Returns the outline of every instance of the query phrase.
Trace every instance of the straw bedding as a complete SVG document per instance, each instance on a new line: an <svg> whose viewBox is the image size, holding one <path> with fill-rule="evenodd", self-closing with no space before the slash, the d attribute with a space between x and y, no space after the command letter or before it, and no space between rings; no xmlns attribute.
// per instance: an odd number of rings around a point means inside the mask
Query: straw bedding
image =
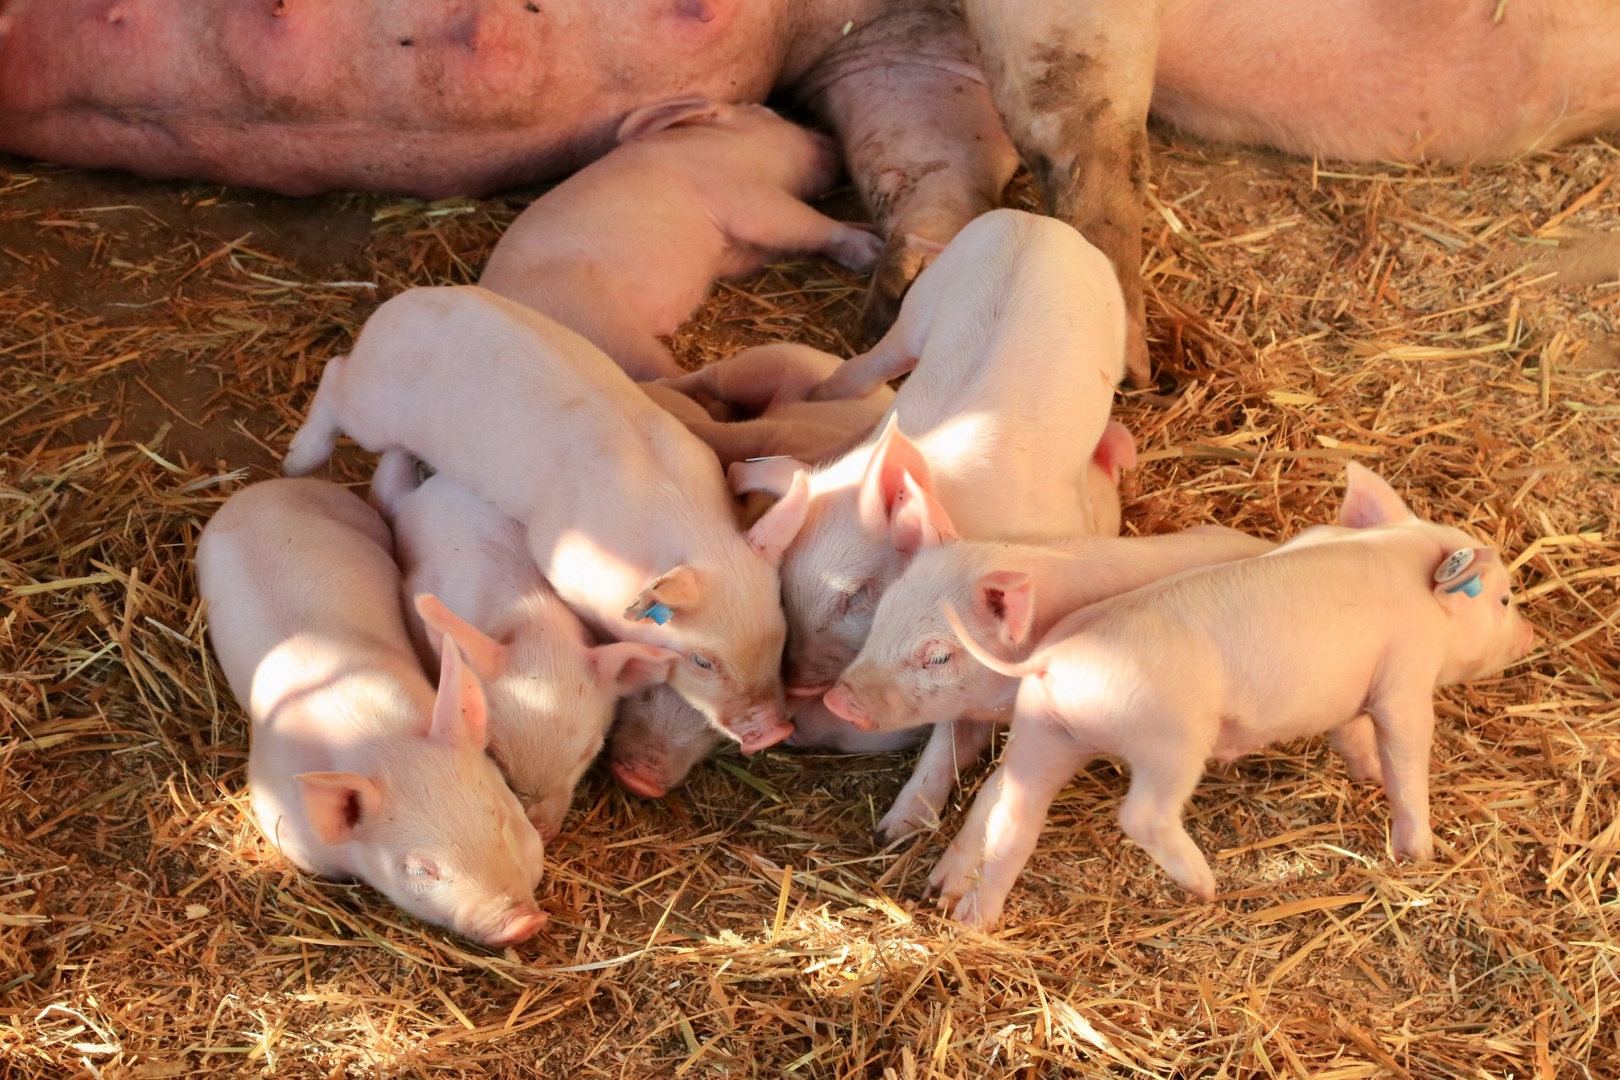
<svg viewBox="0 0 1620 1080"><path fill-rule="evenodd" d="M1620 635L1620 356L1620 152L1599 141L1497 167L1454 170L1328 165L1197 144L1157 131L1146 277L1159 385L1122 400L1144 464L1127 482L1127 530L1144 533L1215 521L1280 539L1336 513L1344 460L1358 458L1391 479L1420 513L1474 530L1508 551L1542 646L1504 678L1441 692L1433 772L1438 861L1414 867L1391 862L1382 794L1351 786L1321 743L1291 744L1211 771L1190 805L1190 830L1215 865L1222 898L1192 905L1115 826L1123 776L1099 764L1064 792L998 933L982 937L940 919L916 899L942 836L875 852L867 833L905 777L907 755L722 757L663 803L627 797L598 769L582 787L540 891L551 925L519 948L492 953L411 921L366 889L308 880L255 833L244 804L245 722L208 654L189 563L200 526L233 489L271 472L328 356L343 350L375 303L407 286L470 281L523 198L411 204L374 196L295 201L191 184L153 184L0 158L0 1076L885 1077L1614 1077L1620 1074ZM832 266L804 260L722 287L675 344L693 365L777 336L851 352L861 281ZM364 456L347 450L332 474L358 483Z"/></svg>

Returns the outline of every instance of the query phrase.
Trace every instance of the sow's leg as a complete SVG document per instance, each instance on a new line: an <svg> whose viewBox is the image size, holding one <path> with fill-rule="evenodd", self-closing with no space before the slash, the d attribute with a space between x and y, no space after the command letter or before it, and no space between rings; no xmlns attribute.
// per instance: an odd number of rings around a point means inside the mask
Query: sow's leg
<svg viewBox="0 0 1620 1080"><path fill-rule="evenodd" d="M908 3L843 37L796 87L796 92L834 127L842 140L848 169L886 244L866 299L862 325L870 342L879 339L895 319L905 290L938 251L974 217L996 206L1017 165L1016 151L1005 133L976 61L975 49L961 20L945 4Z"/></svg>
<svg viewBox="0 0 1620 1080"><path fill-rule="evenodd" d="M1128 305L1127 371L1134 384L1143 385L1149 378L1140 265L1142 254L1142 204L1148 154L1145 126L1152 95L1162 0L1046 0L1013 4L1002 0L963 0L963 8L1003 121L1037 181L1050 212L1072 224L1113 261Z"/></svg>

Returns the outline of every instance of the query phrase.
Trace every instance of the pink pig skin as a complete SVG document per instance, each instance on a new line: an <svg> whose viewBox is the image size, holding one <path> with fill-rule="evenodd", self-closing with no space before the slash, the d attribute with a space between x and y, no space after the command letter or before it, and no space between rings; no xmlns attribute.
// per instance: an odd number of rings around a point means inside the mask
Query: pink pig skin
<svg viewBox="0 0 1620 1080"><path fill-rule="evenodd" d="M407 452L393 449L384 455L371 484L371 500L391 521L411 634L424 656L438 658L446 635L456 643L483 684L488 705L489 750L545 841L558 835L575 787L603 745L617 698L666 677L671 661L665 650L628 641L592 646L581 623L544 580L526 547L523 527L486 500L440 475L417 483L417 463Z"/></svg>
<svg viewBox="0 0 1620 1080"><path fill-rule="evenodd" d="M687 98L635 110L619 125L620 146L540 197L516 219L497 244L478 283L492 291L539 310L591 340L638 381L682 374L660 337L672 334L701 302L715 279L752 272L778 253L815 250L858 271L871 269L884 245L873 233L829 219L802 201L822 194L837 180L840 157L832 140L785 121L764 106L727 104Z"/></svg>
<svg viewBox="0 0 1620 1080"><path fill-rule="evenodd" d="M1355 160L1499 160L1620 127L1620 14L1612 0L1425 0L1419 3L1388 3L1383 0L1253 0L1237 5L1221 0L1166 0L1152 105L1155 114L1209 139L1267 144L1308 156Z"/></svg>
<svg viewBox="0 0 1620 1080"><path fill-rule="evenodd" d="M1382 773L1391 804L1391 842L1398 858L1429 859L1428 773L1435 686L1487 677L1528 654L1534 633L1512 605L1507 573L1495 549L1481 546L1460 530L1419 521L1384 481L1352 462L1339 528L1318 527L1266 556L1180 574L1075 613L1054 626L1028 661L1014 664L994 658L964 634L964 644L986 665L1021 679L1006 753L932 877L931 886L962 922L985 927L998 921L1007 892L1034 848L1050 800L1087 761L1101 754L1125 760L1132 779L1119 813L1121 828L1188 891L1205 900L1215 897L1214 874L1182 825L1181 814L1209 759L1228 761L1281 740L1327 732L1370 712ZM1434 576L1453 551L1472 548L1480 594L1455 591L1465 578L1435 584Z"/></svg>
<svg viewBox="0 0 1620 1080"><path fill-rule="evenodd" d="M785 630L775 569L804 498L784 498L743 536L734 525L732 503L712 452L655 404L600 350L544 315L477 287L411 289L386 302L369 318L350 356L329 361L304 426L293 439L283 467L296 476L327 459L340 430L373 452L402 448L524 523L529 551L552 588L595 632L611 640L634 641L672 651L670 685L753 752L792 734L783 712L779 667ZM645 617L657 604L671 612L663 625Z"/></svg>
<svg viewBox="0 0 1620 1080"><path fill-rule="evenodd" d="M208 606L210 638L230 686L252 717L249 793L258 825L292 862L313 874L366 881L411 914L487 944L502 945L528 938L545 920L531 896L542 874L544 845L485 752L484 700L477 680L454 647L445 651L437 696L420 668L401 619L398 573L389 555L389 531L373 510L339 486L316 480L275 480L247 487L228 500L203 531L196 556L200 591Z"/></svg>
<svg viewBox="0 0 1620 1080"><path fill-rule="evenodd" d="M752 347L686 375L643 385L644 390L712 448L723 465L755 458L784 456L813 465L847 451L867 438L894 400L895 392L883 384L864 397L835 401L807 401L807 395L843 363L836 357L804 345L781 342Z"/></svg>
<svg viewBox="0 0 1620 1080"><path fill-rule="evenodd" d="M861 646L880 596L929 536L1035 541L1098 532L1090 469L1105 431L1115 383L1123 374L1125 321L1118 281L1106 257L1063 222L1011 210L997 210L973 220L922 274L906 297L897 323L872 351L853 359L812 393L812 400L859 397L915 366L896 398L881 435L809 475L810 505L782 565L783 601L789 628L787 682L805 692L829 687ZM733 489L785 488L790 471L771 462L731 466Z"/></svg>
<svg viewBox="0 0 1620 1080"><path fill-rule="evenodd" d="M988 746L991 729L1010 720L1019 681L988 669L961 650L941 608L944 603L963 613L970 631L980 640L991 638L1016 651L1045 636L1060 619L1072 612L1183 570L1257 556L1275 548L1275 544L1222 527L1203 527L1176 534L1146 537L1080 537L1043 546L964 541L925 548L882 598L863 649L824 700L833 713L868 731L938 724L918 772L930 772L900 798L878 826L879 839L889 843L920 828L936 826L956 774Z"/></svg>

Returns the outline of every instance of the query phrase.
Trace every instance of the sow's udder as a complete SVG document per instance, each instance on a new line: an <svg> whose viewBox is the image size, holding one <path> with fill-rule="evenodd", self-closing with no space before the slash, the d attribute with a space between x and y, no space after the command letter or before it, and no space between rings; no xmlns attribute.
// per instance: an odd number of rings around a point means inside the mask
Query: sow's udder
<svg viewBox="0 0 1620 1080"><path fill-rule="evenodd" d="M604 6L593 0L510 1L449 5L426 0L274 0L204 4L194 0L13 0L0 10L0 149L74 165L124 168L148 176L190 176L305 195L343 187L424 195L475 194L560 173L608 149L616 121L633 108L686 94L760 100L776 76L784 43L768 28L775 5L699 0L632 0Z"/></svg>

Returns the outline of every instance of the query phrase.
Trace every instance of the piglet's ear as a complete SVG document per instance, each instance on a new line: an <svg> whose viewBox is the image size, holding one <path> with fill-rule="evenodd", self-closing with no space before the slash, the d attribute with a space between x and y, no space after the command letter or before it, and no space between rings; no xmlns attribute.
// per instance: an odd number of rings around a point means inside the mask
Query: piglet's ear
<svg viewBox="0 0 1620 1080"><path fill-rule="evenodd" d="M619 697L631 694L647 686L666 682L681 654L674 650L633 642L613 642L590 649L590 660L599 685L612 694Z"/></svg>
<svg viewBox="0 0 1620 1080"><path fill-rule="evenodd" d="M429 736L453 749L483 752L487 742L487 710L485 697L478 678L464 658L460 648L452 638L446 638L442 645L439 685L434 705Z"/></svg>
<svg viewBox="0 0 1620 1080"><path fill-rule="evenodd" d="M629 113L621 123L617 134L618 142L622 144L643 136L674 127L717 121L731 112L732 106L702 98L692 97L673 100L637 109Z"/></svg>
<svg viewBox="0 0 1620 1080"><path fill-rule="evenodd" d="M502 669L507 653L505 646L479 631L456 615L433 594L419 594L415 602L416 609L428 629L428 636L433 647L442 652L444 638L448 637L460 647L463 655L479 679L487 681L498 676Z"/></svg>
<svg viewBox="0 0 1620 1080"><path fill-rule="evenodd" d="M999 641L1013 649L1023 646L1030 634L1033 620L1033 581L1028 573L1014 571L995 571L981 577L974 585L974 605L977 612L997 625Z"/></svg>
<svg viewBox="0 0 1620 1080"><path fill-rule="evenodd" d="M790 457L770 457L732 463L727 470L728 484L732 493L738 495L759 491L763 491L780 498L788 493L796 476L808 472L811 466Z"/></svg>
<svg viewBox="0 0 1620 1080"><path fill-rule="evenodd" d="M780 565L784 552L802 528L807 517L809 500L808 481L803 471L796 472L786 494L761 516L748 531L747 538L749 545L773 566Z"/></svg>
<svg viewBox="0 0 1620 1080"><path fill-rule="evenodd" d="M1340 525L1350 528L1361 529L1405 521L1414 517L1405 503L1388 483L1370 470L1355 462L1349 462L1347 468L1346 493L1339 517Z"/></svg>
<svg viewBox="0 0 1620 1080"><path fill-rule="evenodd" d="M1119 422L1110 420L1106 425L1093 456L1093 461L1109 475L1113 483L1118 484L1123 472L1136 467L1137 456L1133 437L1127 428Z"/></svg>
<svg viewBox="0 0 1620 1080"><path fill-rule="evenodd" d="M383 802L380 790L370 779L352 772L312 772L295 775L294 779L301 785L306 816L322 842L329 845L339 845L357 838L368 822L381 811Z"/></svg>
<svg viewBox="0 0 1620 1080"><path fill-rule="evenodd" d="M661 625L683 609L689 609L698 603L701 593L697 573L689 566L678 566L651 582L624 611L623 617L632 621L651 621Z"/></svg>
<svg viewBox="0 0 1620 1080"><path fill-rule="evenodd" d="M920 551L957 539L958 535L944 507L908 473L902 473L903 490L891 507L889 518L891 542L896 551L908 556L914 556Z"/></svg>
<svg viewBox="0 0 1620 1080"><path fill-rule="evenodd" d="M1496 547L1481 545L1463 548L1447 553L1437 566L1433 574L1433 593L1442 606L1449 611L1459 614L1469 609L1469 603L1483 603L1484 580L1501 568L1500 553Z"/></svg>
<svg viewBox="0 0 1620 1080"><path fill-rule="evenodd" d="M896 415L892 412L877 442L859 487L857 498L858 519L863 529L877 536L890 530L890 515L896 501L906 490L907 474L922 492L931 494L931 480L928 466L919 449L899 431Z"/></svg>

